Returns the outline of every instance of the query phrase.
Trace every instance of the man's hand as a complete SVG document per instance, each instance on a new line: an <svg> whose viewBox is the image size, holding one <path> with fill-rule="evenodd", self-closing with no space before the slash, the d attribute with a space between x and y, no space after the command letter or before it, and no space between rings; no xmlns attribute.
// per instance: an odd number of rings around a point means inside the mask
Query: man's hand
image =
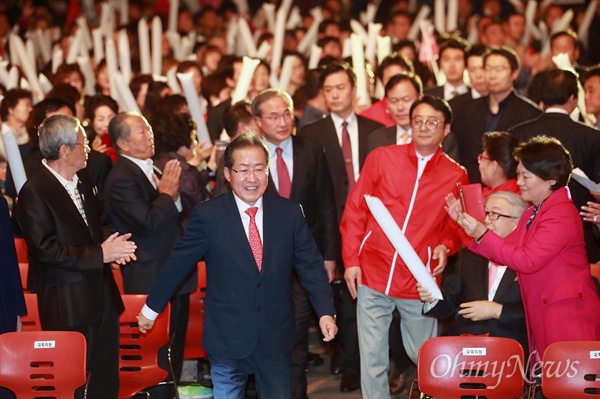
<svg viewBox="0 0 600 399"><path fill-rule="evenodd" d="M428 289L424 287L419 283L416 284L416 285L419 296L421 301L430 303L434 302L435 299L431 296L431 294Z"/></svg>
<svg viewBox="0 0 600 399"><path fill-rule="evenodd" d="M494 318L499 320L501 313L502 309L502 305L498 303L491 301L484 300L476 301L463 303L459 305L461 309L457 312L465 318L470 319L474 321L479 321L486 320Z"/></svg>
<svg viewBox="0 0 600 399"><path fill-rule="evenodd" d="M336 261L332 260L325 260L324 263L325 270L327 274L329 284L330 283L331 283L335 277Z"/></svg>
<svg viewBox="0 0 600 399"><path fill-rule="evenodd" d="M436 276L442 273L446 267L448 255L448 248L444 244L440 244L433 250L433 254L432 259L438 261L437 265L433 271L432 276Z"/></svg>
<svg viewBox="0 0 600 399"><path fill-rule="evenodd" d="M115 262L119 264L124 264L132 260L136 260L135 251L137 247L133 241L128 241L132 234L129 233L119 236L118 231L110 236L101 244L103 255L103 263L108 263Z"/></svg>
<svg viewBox="0 0 600 399"><path fill-rule="evenodd" d="M181 171L181 165L177 159L174 159L167 162L163 171L162 178L160 179L154 174L152 175L153 179L156 183L157 189L160 193L165 193L172 197L174 202L178 200L179 196L179 190Z"/></svg>
<svg viewBox="0 0 600 399"><path fill-rule="evenodd" d="M151 320L147 318L140 312L138 316L138 328L140 332L145 333L152 328L154 324L154 320Z"/></svg>
<svg viewBox="0 0 600 399"><path fill-rule="evenodd" d="M360 266L353 266L345 269L344 278L348 287L350 293L353 299L357 299L357 287L362 287L362 272Z"/></svg>
<svg viewBox="0 0 600 399"><path fill-rule="evenodd" d="M328 342L334 339L336 334L338 330L337 326L333 317L329 315L323 315L319 320L319 324L322 333L324 337L322 341Z"/></svg>

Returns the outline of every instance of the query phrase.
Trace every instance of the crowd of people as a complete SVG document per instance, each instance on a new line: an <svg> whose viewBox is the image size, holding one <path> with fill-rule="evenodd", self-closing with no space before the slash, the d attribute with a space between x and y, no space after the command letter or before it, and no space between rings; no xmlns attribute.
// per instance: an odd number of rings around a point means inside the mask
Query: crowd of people
<svg viewBox="0 0 600 399"><path fill-rule="evenodd" d="M331 374L341 374L340 392L361 391L364 398L384 399L404 391L423 342L438 335L487 334L515 339L524 347L532 370L538 367L547 346L557 341L600 340L600 285L590 277L590 263L600 262L600 192L571 178L576 167L594 184L600 181L600 34L600 0L587 0L567 7L557 2L474 0L304 1L142 1L55 1L50 5L10 0L0 5L0 228L0 333L21 330L20 319L26 312L12 236L25 238L30 263L26 289L37 294L42 329L80 331L88 341L89 397L116 398L118 390L118 317L124 306L110 268L120 264L124 294L149 294L138 319L144 334L169 303L174 373L167 379L180 379L191 295L197 288L197 262L206 261L207 279L203 343L208 354L215 397L244 398L252 374L259 398L307 398L307 366L319 356L309 352L309 327L316 323L329 347ZM440 288L444 299L436 298L417 281L373 214L364 196L378 197ZM456 187L477 184L483 201L479 219L466 210ZM152 397L174 397L170 385L151 388ZM168 370L166 349L159 351L159 364ZM0 386L0 399L12 396Z"/></svg>

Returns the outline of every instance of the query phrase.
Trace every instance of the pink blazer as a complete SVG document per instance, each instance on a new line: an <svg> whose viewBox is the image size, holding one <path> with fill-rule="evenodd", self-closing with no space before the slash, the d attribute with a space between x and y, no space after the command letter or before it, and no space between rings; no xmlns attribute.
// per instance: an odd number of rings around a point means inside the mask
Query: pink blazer
<svg viewBox="0 0 600 399"><path fill-rule="evenodd" d="M526 316L530 350L532 354L537 350L537 355L541 358L547 346L556 341L600 340L600 300L590 275L590 268L586 255L582 221L577 209L572 202L567 188L561 188L550 194L527 230L526 225L533 213L533 206L524 212L515 231L504 240L490 231L478 245L473 241L469 248L476 253L490 258L515 270L520 281L522 295Z"/></svg>

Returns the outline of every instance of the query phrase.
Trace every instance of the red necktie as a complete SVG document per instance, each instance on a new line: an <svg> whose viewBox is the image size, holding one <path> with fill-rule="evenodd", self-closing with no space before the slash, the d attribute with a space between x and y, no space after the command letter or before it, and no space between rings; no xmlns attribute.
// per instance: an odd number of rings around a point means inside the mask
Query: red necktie
<svg viewBox="0 0 600 399"><path fill-rule="evenodd" d="M498 270L498 265L493 262L489 261L488 278L488 293L490 292L495 282Z"/></svg>
<svg viewBox="0 0 600 399"><path fill-rule="evenodd" d="M288 169L283 159L282 154L282 149L278 147L276 149L277 158L276 162L278 179L278 187L279 195L286 198L290 199L291 187L291 181Z"/></svg>
<svg viewBox="0 0 600 399"><path fill-rule="evenodd" d="M349 134L347 128L348 122L344 121L342 124L342 152L344 160L348 182L348 193L350 193L355 183L352 152L352 148Z"/></svg>
<svg viewBox="0 0 600 399"><path fill-rule="evenodd" d="M250 216L249 231L249 241L251 248L253 254L258 267L258 270L261 271L263 250L262 244L259 232L256 223L255 218L258 208L256 207L250 207L245 212Z"/></svg>

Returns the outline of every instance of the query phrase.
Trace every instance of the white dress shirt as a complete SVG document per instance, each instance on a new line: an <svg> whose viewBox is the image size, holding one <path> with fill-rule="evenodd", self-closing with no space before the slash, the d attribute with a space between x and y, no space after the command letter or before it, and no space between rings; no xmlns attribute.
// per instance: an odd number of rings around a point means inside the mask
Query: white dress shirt
<svg viewBox="0 0 600 399"><path fill-rule="evenodd" d="M358 124L356 114L353 112L346 120L333 113L330 114L335 127L340 147L342 147L342 125L345 120L348 123L347 128L350 139L352 152L352 158L355 181L358 180L360 171L359 152L359 141Z"/></svg>

